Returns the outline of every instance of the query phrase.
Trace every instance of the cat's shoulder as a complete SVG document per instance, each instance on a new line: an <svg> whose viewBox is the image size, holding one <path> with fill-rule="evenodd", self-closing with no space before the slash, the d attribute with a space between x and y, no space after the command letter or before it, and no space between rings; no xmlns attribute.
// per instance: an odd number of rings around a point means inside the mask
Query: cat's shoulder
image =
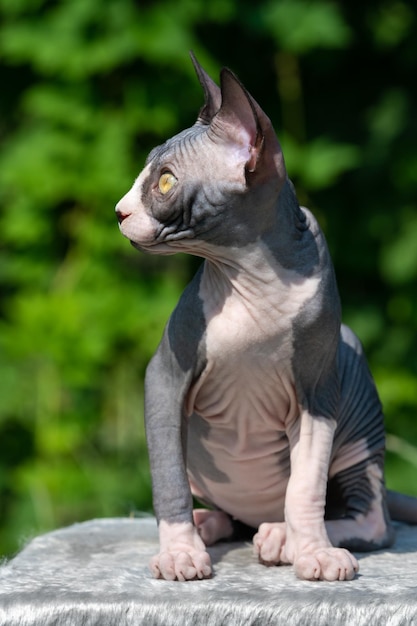
<svg viewBox="0 0 417 626"><path fill-rule="evenodd" d="M204 313L204 304L199 294L199 289L202 273L201 267L185 289L181 296L177 305L172 313L165 330L164 340L168 342L170 350L174 352L176 359L184 370L193 369L199 358L200 353L204 350L204 340L206 329L206 323Z"/></svg>

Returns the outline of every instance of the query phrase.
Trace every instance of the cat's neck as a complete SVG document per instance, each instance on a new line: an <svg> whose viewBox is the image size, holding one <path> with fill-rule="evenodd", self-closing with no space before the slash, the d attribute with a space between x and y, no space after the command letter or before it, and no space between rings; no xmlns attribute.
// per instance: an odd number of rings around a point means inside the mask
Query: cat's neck
<svg viewBox="0 0 417 626"><path fill-rule="evenodd" d="M253 238L246 246L217 246L212 243L202 247L201 254L206 260L208 271L223 277L225 281L235 282L260 283L267 281L286 280L293 275L310 275L321 265L323 252L326 248L323 235L314 217L308 210L300 208L290 181L287 181L279 194L267 229L258 233L258 238ZM254 206L254 211L261 210Z"/></svg>
<svg viewBox="0 0 417 626"><path fill-rule="evenodd" d="M273 228L253 242L244 247L231 248L210 246L204 254L206 259L202 277L202 285L205 293L211 293L217 302L218 308L228 298L233 297L245 304L247 309L251 308L251 302L265 301L266 308L271 303L278 306L287 298L289 290L303 288L303 285L316 283L326 254L326 249L323 236L313 216L307 211L299 207L294 197L280 198L276 208L276 217Z"/></svg>

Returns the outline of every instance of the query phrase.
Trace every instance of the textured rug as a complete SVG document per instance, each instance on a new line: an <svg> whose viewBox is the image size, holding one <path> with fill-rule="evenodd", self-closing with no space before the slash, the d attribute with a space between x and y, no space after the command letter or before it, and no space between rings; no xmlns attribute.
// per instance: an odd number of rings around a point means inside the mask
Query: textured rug
<svg viewBox="0 0 417 626"><path fill-rule="evenodd" d="M222 543L210 549L215 575L209 580L182 583L153 580L146 564L157 549L157 530L154 518L134 519L101 519L78 524L40 536L32 541L13 559L0 567L0 626L150 626L243 625L247 626L290 625L368 626L373 625L417 625L417 527L397 525L397 542L391 550L359 555L360 573L352 582L307 582L296 580L291 566L266 568L256 562L250 543Z"/></svg>

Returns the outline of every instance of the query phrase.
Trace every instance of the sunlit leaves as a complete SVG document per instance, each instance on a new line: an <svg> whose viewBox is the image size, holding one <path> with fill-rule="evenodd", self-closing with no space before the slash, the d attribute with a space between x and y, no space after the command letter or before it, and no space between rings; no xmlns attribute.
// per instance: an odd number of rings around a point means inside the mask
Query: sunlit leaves
<svg viewBox="0 0 417 626"><path fill-rule="evenodd" d="M370 20L372 33L377 44L382 47L391 48L401 43L406 37L415 24L416 20L416 16L415 12L407 3L396 0L382 2L371 15Z"/></svg>
<svg viewBox="0 0 417 626"><path fill-rule="evenodd" d="M341 174L359 165L360 161L360 152L357 146L333 142L325 137L320 137L303 145L298 144L289 136L285 136L282 140L286 163L291 176L298 179L304 187L312 190L326 187L334 183Z"/></svg>
<svg viewBox="0 0 417 626"><path fill-rule="evenodd" d="M401 225L397 236L389 243L384 247L381 257L381 268L386 279L395 284L402 284L417 280L417 205L414 206L409 207L404 211L398 213L398 221Z"/></svg>
<svg viewBox="0 0 417 626"><path fill-rule="evenodd" d="M411 0L374 0L354 6L348 2L293 0L161 0L157 2L121 0L0 0L0 293L0 442L20 454L0 455L1 550L14 549L21 534L95 515L125 514L132 508L150 508L150 487L142 421L144 368L161 336L163 326L191 272L185 258L158 259L137 253L119 233L113 207L134 181L149 150L194 120L203 98L187 53L191 47L212 75L222 65L231 66L246 84L271 118L283 144L288 170L300 196L319 215L335 258L346 318L363 340L385 404L388 429L416 445L417 311L417 165L415 108L416 10ZM403 444L391 450L389 461L403 455ZM389 480L399 480L388 467Z"/></svg>
<svg viewBox="0 0 417 626"><path fill-rule="evenodd" d="M302 54L317 48L345 48L351 38L351 32L341 13L337 3L326 1L311 2L307 0L281 0L280 2L274 1L266 3L263 14L266 28L276 37L278 45L288 51Z"/></svg>

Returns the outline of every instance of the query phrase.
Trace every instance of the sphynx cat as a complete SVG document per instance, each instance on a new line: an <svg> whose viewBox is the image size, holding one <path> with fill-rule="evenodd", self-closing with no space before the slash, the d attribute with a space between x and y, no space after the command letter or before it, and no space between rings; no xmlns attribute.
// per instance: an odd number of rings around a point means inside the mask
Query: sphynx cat
<svg viewBox="0 0 417 626"><path fill-rule="evenodd" d="M155 578L186 580L210 577L212 570L206 546L234 536L236 526L251 527L258 560L266 565L292 564L299 579L351 580L359 569L352 551L388 547L394 539L389 510L398 511L394 496L387 496L384 484L384 427L380 402L357 337L342 322L334 270L324 236L314 216L299 204L285 168L283 154L270 120L232 72L223 68L220 89L193 57L193 61L206 98L195 124L152 150L134 185L116 207L121 232L141 251L157 254L190 253L206 260L183 294L168 323L161 342L148 367L145 384L146 429L153 485L154 507L159 526L160 552L150 562ZM417 501L398 496L404 519L417 522ZM192 495L210 508L193 511Z"/></svg>

